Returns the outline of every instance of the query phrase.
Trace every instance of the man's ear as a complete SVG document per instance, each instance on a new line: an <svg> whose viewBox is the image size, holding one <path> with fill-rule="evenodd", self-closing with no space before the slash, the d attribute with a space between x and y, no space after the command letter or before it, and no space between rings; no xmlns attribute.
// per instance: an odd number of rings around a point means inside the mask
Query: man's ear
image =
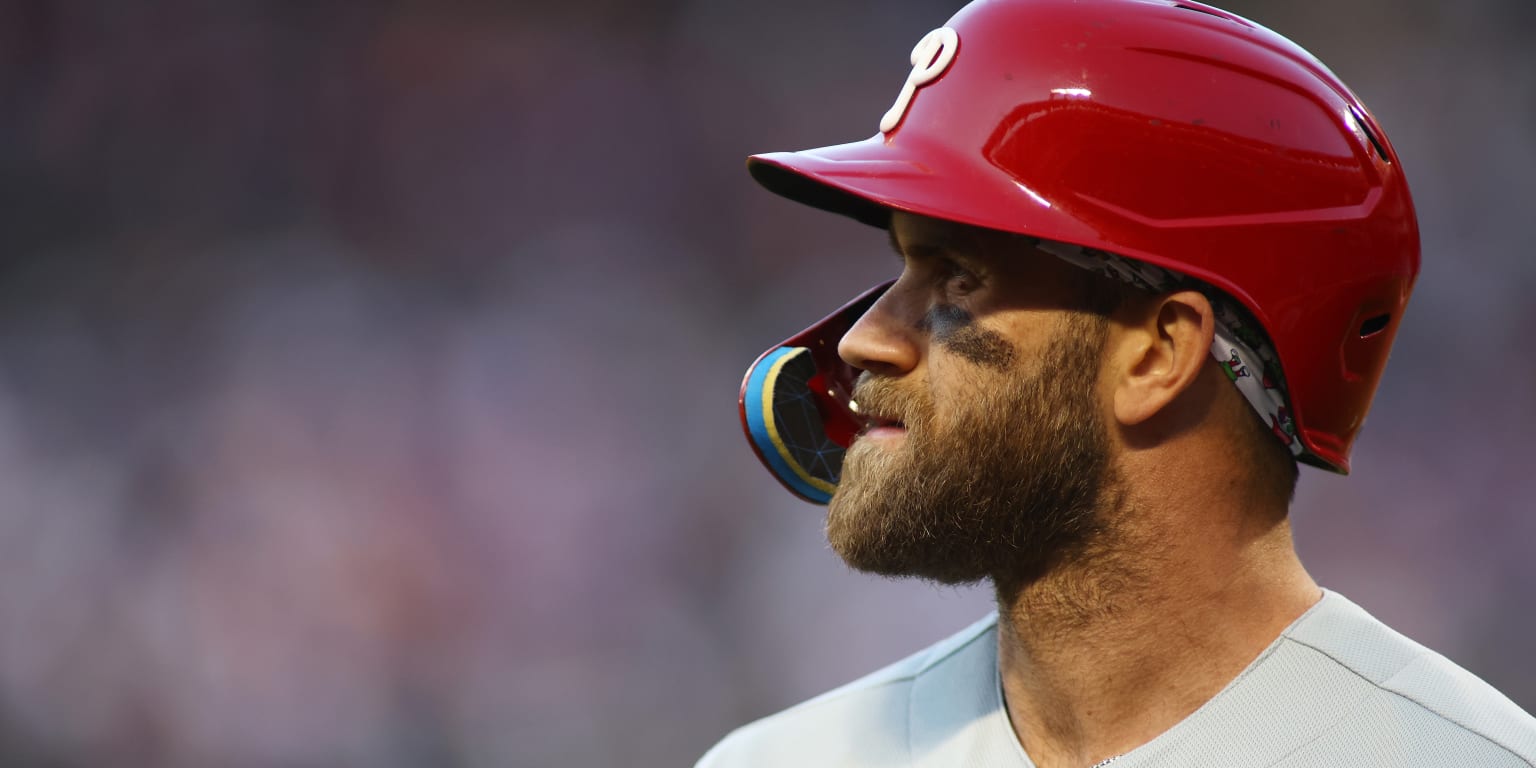
<svg viewBox="0 0 1536 768"><path fill-rule="evenodd" d="M1214 312L1207 298L1198 291L1186 290L1157 296L1143 302L1130 302L1118 312L1111 363L1114 367L1113 413L1117 421L1126 426L1138 425L1162 412L1194 383L1210 353L1214 331Z"/></svg>

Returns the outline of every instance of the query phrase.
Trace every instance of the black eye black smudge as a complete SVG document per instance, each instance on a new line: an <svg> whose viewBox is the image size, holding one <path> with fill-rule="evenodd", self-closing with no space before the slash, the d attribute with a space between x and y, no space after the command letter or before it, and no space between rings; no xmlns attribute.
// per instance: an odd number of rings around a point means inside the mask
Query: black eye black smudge
<svg viewBox="0 0 1536 768"><path fill-rule="evenodd" d="M951 305L939 305L928 311L918 323L919 330L931 333L934 341L955 354L976 364L998 370L1007 370L1015 363L1016 353L1012 345L999 333L977 326L971 313L962 308Z"/></svg>
<svg viewBox="0 0 1536 768"><path fill-rule="evenodd" d="M930 309L919 321L917 325L918 330L925 332L932 332L937 338L952 334L959 328L974 324L974 318L967 310L953 305L941 304Z"/></svg>

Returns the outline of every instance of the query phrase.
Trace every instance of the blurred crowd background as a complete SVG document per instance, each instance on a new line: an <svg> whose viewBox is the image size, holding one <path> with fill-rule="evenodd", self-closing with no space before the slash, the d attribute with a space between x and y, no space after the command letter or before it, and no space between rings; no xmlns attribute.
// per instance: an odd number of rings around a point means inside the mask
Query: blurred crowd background
<svg viewBox="0 0 1536 768"><path fill-rule="evenodd" d="M951 0L711 0L470 3L0 0L0 765L14 766L686 766L730 728L847 681L946 635L987 610L989 594L851 574L823 544L821 509L796 502L758 467L740 434L734 403L740 375L755 355L894 270L881 235L857 224L796 207L755 188L742 169L746 153L835 143L869 136L907 74L910 45L961 5ZM1292 36L1328 62L1385 122L1414 187L1424 231L1425 267L1349 479L1304 470L1294 517L1303 557L1321 581L1535 708L1536 482L1536 348L1536 216L1536 5L1528 0L1231 0L1224 6Z"/></svg>

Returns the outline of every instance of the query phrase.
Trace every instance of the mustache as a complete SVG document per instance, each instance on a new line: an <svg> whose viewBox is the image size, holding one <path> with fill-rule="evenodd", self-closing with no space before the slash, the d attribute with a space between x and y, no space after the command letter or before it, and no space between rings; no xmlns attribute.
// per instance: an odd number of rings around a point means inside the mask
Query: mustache
<svg viewBox="0 0 1536 768"><path fill-rule="evenodd" d="M857 405L857 411L868 426L880 422L898 422L910 428L913 424L923 422L931 411L931 405L924 395L901 385L894 379L865 372L860 374L855 383L851 398Z"/></svg>

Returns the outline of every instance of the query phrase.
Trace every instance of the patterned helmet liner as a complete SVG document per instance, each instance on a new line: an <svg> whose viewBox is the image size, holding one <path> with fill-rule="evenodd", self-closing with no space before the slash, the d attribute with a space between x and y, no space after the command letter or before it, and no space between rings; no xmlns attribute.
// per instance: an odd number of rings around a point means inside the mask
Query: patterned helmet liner
<svg viewBox="0 0 1536 768"><path fill-rule="evenodd" d="M1210 354L1272 432L1295 456L1303 456L1306 448L1296 437L1296 430L1279 360L1261 327L1229 295L1199 280L1144 262L1093 249L1053 241L1039 241L1038 248L1074 265L1124 282L1146 291L1160 293L1183 289L1199 290L1210 301L1217 321Z"/></svg>

